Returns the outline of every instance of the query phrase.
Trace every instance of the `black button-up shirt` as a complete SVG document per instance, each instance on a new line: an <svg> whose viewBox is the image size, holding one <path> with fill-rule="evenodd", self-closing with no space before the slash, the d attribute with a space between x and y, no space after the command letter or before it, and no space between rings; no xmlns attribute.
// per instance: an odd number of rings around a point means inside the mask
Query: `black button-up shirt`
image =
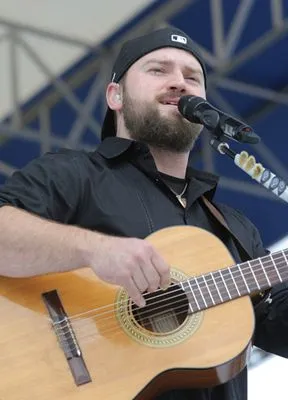
<svg viewBox="0 0 288 400"><path fill-rule="evenodd" d="M235 241L213 216L201 201L202 194L212 201L217 186L218 178L210 173L200 172L188 166L186 177L188 184L186 195L188 205L184 209L173 193L161 178L148 148L144 145L124 139L116 138L108 138L92 153L66 150L48 154L31 162L24 168L9 178L0 192L0 206L7 204L21 208L45 218L68 224L72 224L89 229L120 236L144 238L153 232L167 226L188 224L201 227L217 235L229 249L237 262L242 260ZM265 251L257 230L242 214L224 205L218 205L230 228L243 243L248 254L254 258L264 255ZM242 400L246 398L246 370L232 381L213 390L185 391L172 393L164 399L185 399ZM268 332L267 337L260 334L259 338L263 348L273 333Z"/></svg>
<svg viewBox="0 0 288 400"><path fill-rule="evenodd" d="M191 168L187 169L187 177L189 184L187 190L187 205L185 209L181 206L176 197L162 180L157 170L153 159L146 146L122 139L112 138L103 142L95 152L88 154L83 152L65 151L54 154L49 154L28 164L23 170L15 173L12 179L8 180L0 195L0 204L9 203L47 218L70 224L75 224L87 228L116 235L144 238L154 231L169 225L178 225L187 224L199 226L211 231L216 230L204 211L202 205L196 200L204 193L211 198L217 183L217 178L211 174L196 171Z"/></svg>

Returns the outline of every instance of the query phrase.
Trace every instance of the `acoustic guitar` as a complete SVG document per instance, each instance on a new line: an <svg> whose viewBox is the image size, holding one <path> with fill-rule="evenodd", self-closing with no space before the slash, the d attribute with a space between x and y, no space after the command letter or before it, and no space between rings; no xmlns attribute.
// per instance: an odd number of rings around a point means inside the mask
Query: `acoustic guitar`
<svg viewBox="0 0 288 400"><path fill-rule="evenodd" d="M88 267L73 272L21 279L0 277L0 400L7 400L103 400L153 399L157 395L172 388L209 387L224 383L236 376L246 366L250 352L254 328L254 314L250 296L287 279L288 249L258 259L236 265L227 249L214 235L195 227L182 226L166 228L155 233L147 238L171 266L172 283L168 289L146 294L146 306L140 309L131 301L123 289L100 281Z"/></svg>

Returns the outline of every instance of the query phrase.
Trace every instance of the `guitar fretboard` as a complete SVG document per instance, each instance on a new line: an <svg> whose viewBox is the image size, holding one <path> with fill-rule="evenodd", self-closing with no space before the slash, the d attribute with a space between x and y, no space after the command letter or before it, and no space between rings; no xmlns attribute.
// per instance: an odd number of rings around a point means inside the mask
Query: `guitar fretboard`
<svg viewBox="0 0 288 400"><path fill-rule="evenodd" d="M181 283L182 287L189 299L190 307L193 312L202 310L230 300L262 291L271 287L278 283L283 282L288 280L288 249L273 253L263 257L209 273L195 277Z"/></svg>

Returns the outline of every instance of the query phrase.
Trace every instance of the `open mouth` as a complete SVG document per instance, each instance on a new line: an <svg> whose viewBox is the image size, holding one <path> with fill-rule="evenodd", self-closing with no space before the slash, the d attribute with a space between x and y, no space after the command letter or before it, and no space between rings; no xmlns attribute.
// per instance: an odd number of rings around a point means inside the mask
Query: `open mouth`
<svg viewBox="0 0 288 400"><path fill-rule="evenodd" d="M178 106L178 101L162 101L161 104L166 105Z"/></svg>

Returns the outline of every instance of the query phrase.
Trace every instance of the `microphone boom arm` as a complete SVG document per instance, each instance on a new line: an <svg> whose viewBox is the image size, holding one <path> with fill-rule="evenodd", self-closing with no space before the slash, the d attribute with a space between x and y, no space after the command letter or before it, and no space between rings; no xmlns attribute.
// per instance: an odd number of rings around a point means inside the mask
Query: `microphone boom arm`
<svg viewBox="0 0 288 400"><path fill-rule="evenodd" d="M251 178L255 180L261 185L282 200L288 203L288 185L283 179L279 177L261 164L256 162L255 157L249 154L245 151L238 153L230 149L230 146L225 142L221 142L214 138L210 140L210 145L217 151L224 156L225 154L234 160L234 164L239 167L242 171L246 172Z"/></svg>

